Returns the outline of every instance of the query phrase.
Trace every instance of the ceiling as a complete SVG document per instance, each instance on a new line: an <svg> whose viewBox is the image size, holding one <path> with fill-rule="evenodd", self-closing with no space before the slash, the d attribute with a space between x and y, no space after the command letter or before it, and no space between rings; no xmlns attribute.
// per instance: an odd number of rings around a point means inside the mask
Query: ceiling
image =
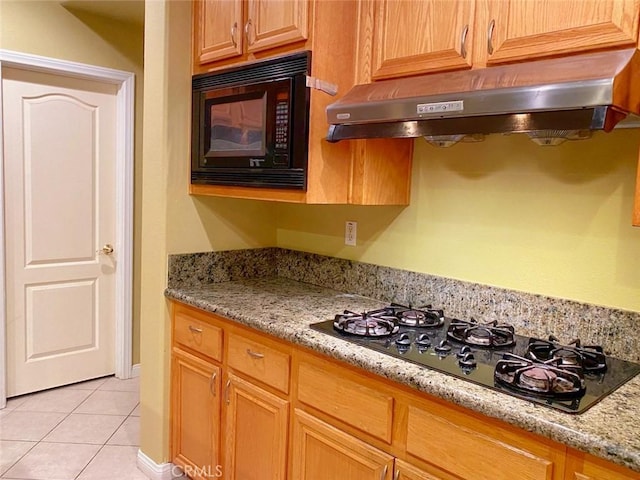
<svg viewBox="0 0 640 480"><path fill-rule="evenodd" d="M119 22L134 23L140 25L144 25L144 0L61 0L60 4L72 12L79 12L88 13L108 18Z"/></svg>

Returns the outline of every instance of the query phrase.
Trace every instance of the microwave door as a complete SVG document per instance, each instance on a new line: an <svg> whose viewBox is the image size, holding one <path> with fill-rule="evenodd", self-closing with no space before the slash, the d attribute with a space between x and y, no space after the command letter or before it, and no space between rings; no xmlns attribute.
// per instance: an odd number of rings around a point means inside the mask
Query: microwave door
<svg viewBox="0 0 640 480"><path fill-rule="evenodd" d="M208 166L231 167L239 166L237 160L251 158L264 159L267 152L266 124L267 106L267 92L258 92L209 100L205 100L205 126L206 124L204 158Z"/></svg>

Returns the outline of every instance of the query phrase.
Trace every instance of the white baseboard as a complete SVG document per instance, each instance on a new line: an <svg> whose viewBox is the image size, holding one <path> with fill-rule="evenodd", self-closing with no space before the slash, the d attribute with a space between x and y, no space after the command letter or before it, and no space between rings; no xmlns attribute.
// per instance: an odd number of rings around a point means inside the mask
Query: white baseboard
<svg viewBox="0 0 640 480"><path fill-rule="evenodd" d="M131 367L131 372L130 377L132 378L141 376L140 375L140 369L141 365L140 364L136 364Z"/></svg>
<svg viewBox="0 0 640 480"><path fill-rule="evenodd" d="M181 470L172 463L157 464L140 450L138 450L137 459L137 466L140 471L151 480L174 480L183 479L188 480L188 478L181 475Z"/></svg>

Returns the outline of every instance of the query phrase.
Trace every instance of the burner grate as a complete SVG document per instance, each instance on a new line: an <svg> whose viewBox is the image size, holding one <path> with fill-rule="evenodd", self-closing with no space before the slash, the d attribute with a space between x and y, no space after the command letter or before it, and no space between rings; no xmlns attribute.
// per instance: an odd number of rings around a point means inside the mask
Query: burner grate
<svg viewBox="0 0 640 480"><path fill-rule="evenodd" d="M576 365L582 367L586 373L601 373L607 371L606 358L602 346L581 345L580 339L574 340L567 345L560 344L557 338L551 335L548 340L536 339L530 339L526 353L526 357L536 361L544 362L551 359L557 359L562 367Z"/></svg>
<svg viewBox="0 0 640 480"><path fill-rule="evenodd" d="M423 327L425 328L440 327L444 324L444 311L440 309L435 309L430 305L423 306L415 308L394 303L392 303L387 309L396 317L399 325L411 327Z"/></svg>
<svg viewBox="0 0 640 480"><path fill-rule="evenodd" d="M555 398L574 398L584 396L586 389L581 367L575 366L559 367L560 359L551 359L544 362L538 362L510 353L505 353L502 360L498 361L495 367L494 375L497 382L507 387L526 394Z"/></svg>
<svg viewBox="0 0 640 480"><path fill-rule="evenodd" d="M474 318L469 322L453 319L448 329L447 334L450 338L468 345L483 347L497 348L510 346L515 343L515 334L513 326L506 324L501 324L496 321L483 324L478 323Z"/></svg>
<svg viewBox="0 0 640 480"><path fill-rule="evenodd" d="M388 336L396 333L399 328L395 321L395 317L388 314L387 309L375 310L377 311L365 312L360 314L345 310L343 314L335 315L334 328L340 331L350 334L365 337L377 337Z"/></svg>

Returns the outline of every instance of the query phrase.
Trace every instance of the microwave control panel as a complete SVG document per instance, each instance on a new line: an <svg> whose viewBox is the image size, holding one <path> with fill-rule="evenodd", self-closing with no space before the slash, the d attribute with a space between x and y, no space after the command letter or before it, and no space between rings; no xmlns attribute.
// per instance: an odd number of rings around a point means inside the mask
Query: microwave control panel
<svg viewBox="0 0 640 480"><path fill-rule="evenodd" d="M286 100L278 100L276 104L275 125L275 148L276 154L274 158L274 163L288 163L287 155L288 147L289 112L289 102Z"/></svg>
<svg viewBox="0 0 640 480"><path fill-rule="evenodd" d="M287 101L279 100L276 105L276 129L275 148L281 150L286 150L288 146L289 105Z"/></svg>

